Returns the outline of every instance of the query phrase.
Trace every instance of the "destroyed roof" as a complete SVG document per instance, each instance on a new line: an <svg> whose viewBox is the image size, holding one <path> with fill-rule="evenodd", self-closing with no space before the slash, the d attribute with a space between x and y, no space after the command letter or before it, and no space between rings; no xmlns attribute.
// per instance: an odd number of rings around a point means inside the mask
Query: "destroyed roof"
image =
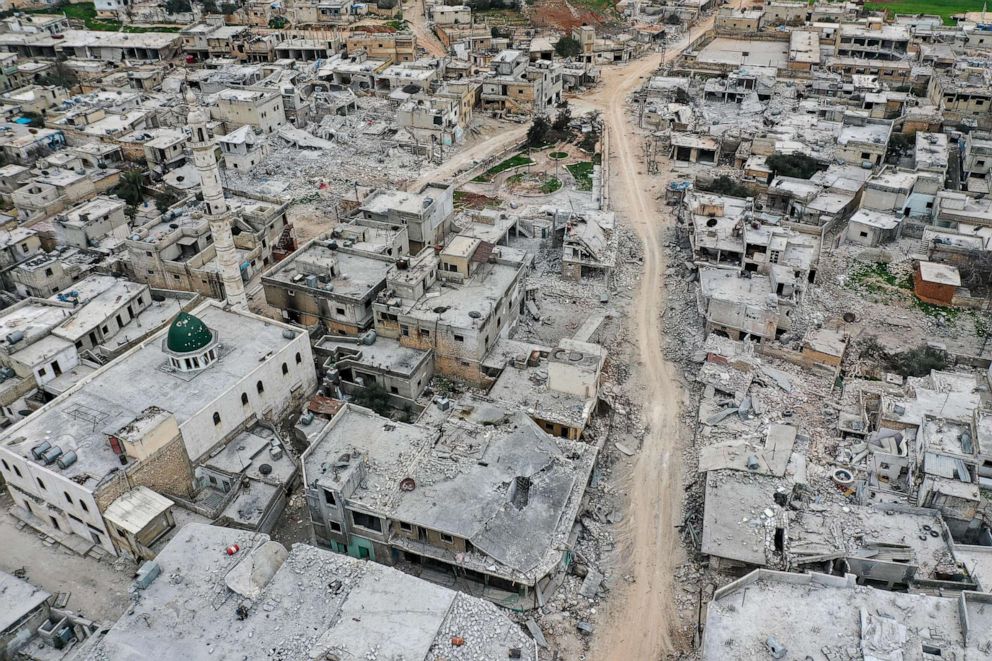
<svg viewBox="0 0 992 661"><path fill-rule="evenodd" d="M887 660L924 658L925 651L941 658L986 658L992 642L992 595L964 592L955 599L887 591L857 585L853 574L844 577L821 574L793 574L764 570L758 570L716 591L708 607L702 650L703 661L745 661L771 657L770 644L785 658L869 659Z"/></svg>
<svg viewBox="0 0 992 661"><path fill-rule="evenodd" d="M510 577L527 580L542 576L560 561L564 541L570 530L595 458L595 448L545 434L528 416L488 403L495 417L485 425L451 416L439 433L419 426L389 421L373 412L350 404L344 407L316 437L303 457L306 485L337 489L335 465L344 454L352 461L365 461L367 475L347 501L363 510L468 540L483 555L468 553L458 561L453 554L417 543L417 553L443 553L447 561ZM509 499L517 477L530 480L528 501L520 508ZM410 477L416 487L405 491L399 483Z"/></svg>
<svg viewBox="0 0 992 661"><path fill-rule="evenodd" d="M51 595L27 582L12 575L0 570L0 633L5 634L11 633L14 626L22 622L23 618L43 604Z"/></svg>
<svg viewBox="0 0 992 661"><path fill-rule="evenodd" d="M135 603L83 657L87 661L137 661L150 658L231 661L246 659L386 659L431 660L443 657L454 661L509 658L511 649L520 650L521 658L534 661L532 642L494 605L377 564L297 543L289 552L263 534L191 523L183 527L154 560L162 572L148 587L135 591ZM239 549L231 556L224 551L234 544ZM453 642L455 636L462 637L461 645Z"/></svg>

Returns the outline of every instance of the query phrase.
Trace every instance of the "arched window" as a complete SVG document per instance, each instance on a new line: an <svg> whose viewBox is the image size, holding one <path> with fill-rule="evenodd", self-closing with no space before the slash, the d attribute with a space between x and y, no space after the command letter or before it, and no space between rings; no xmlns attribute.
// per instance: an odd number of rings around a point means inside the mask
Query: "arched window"
<svg viewBox="0 0 992 661"><path fill-rule="evenodd" d="M259 380L256 385L257 391L259 394L264 393L264 388L263 381Z"/></svg>
<svg viewBox="0 0 992 661"><path fill-rule="evenodd" d="M286 363L284 362L282 365L282 374L284 375L288 374L288 367Z"/></svg>
<svg viewBox="0 0 992 661"><path fill-rule="evenodd" d="M214 412L213 415L213 422L215 425L219 425L221 421L221 417L219 413L220 412Z"/></svg>
<svg viewBox="0 0 992 661"><path fill-rule="evenodd" d="M241 401L243 405L248 405L249 401L248 397L246 393L242 393L241 397Z"/></svg>
<svg viewBox="0 0 992 661"><path fill-rule="evenodd" d="M302 357L301 355L298 351L295 355L295 360L298 365L302 363Z"/></svg>

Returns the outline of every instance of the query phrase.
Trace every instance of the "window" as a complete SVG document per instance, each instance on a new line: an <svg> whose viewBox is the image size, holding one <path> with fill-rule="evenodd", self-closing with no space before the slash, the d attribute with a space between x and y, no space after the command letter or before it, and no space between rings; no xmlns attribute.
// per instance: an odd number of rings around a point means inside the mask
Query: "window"
<svg viewBox="0 0 992 661"><path fill-rule="evenodd" d="M401 335L404 336L408 336L410 335L409 328L408 326L402 325L400 327Z"/></svg>
<svg viewBox="0 0 992 661"><path fill-rule="evenodd" d="M298 365L302 364L302 357L301 355L298 351L295 355L295 361Z"/></svg>
<svg viewBox="0 0 992 661"><path fill-rule="evenodd" d="M866 160L870 159L871 155L867 152L862 152L860 157L862 158L860 159Z"/></svg>
<svg viewBox="0 0 992 661"><path fill-rule="evenodd" d="M452 536L442 533L440 533L440 538L442 542L447 543L449 544L453 542L453 540Z"/></svg>
<svg viewBox="0 0 992 661"><path fill-rule="evenodd" d="M288 374L288 367L286 363L284 362L281 367L282 374L284 375Z"/></svg>
<svg viewBox="0 0 992 661"><path fill-rule="evenodd" d="M420 336L425 338L429 338L430 336L430 331L427 329L420 329L419 332Z"/></svg>
<svg viewBox="0 0 992 661"><path fill-rule="evenodd" d="M249 401L249 399L246 393L242 393L241 397L241 401L242 405L248 405Z"/></svg>
<svg viewBox="0 0 992 661"><path fill-rule="evenodd" d="M340 524L336 522L332 521L329 521L328 523L331 530L338 533L342 532L342 529Z"/></svg>
<svg viewBox="0 0 992 661"><path fill-rule="evenodd" d="M20 471L18 466L14 465L13 469L18 478L21 478L22 476L21 471Z"/></svg>
<svg viewBox="0 0 992 661"><path fill-rule="evenodd" d="M39 369L39 376L45 376L46 374L46 369L43 367Z"/></svg>
<svg viewBox="0 0 992 661"><path fill-rule="evenodd" d="M454 340L457 342L464 342L464 337L461 335L455 334L454 336Z"/></svg>
<svg viewBox="0 0 992 661"><path fill-rule="evenodd" d="M80 505L83 510L83 511L87 512L89 511L88 508L87 503L83 501L80 501Z"/></svg>
<svg viewBox="0 0 992 661"><path fill-rule="evenodd" d="M377 517L360 512L352 512L352 518L355 525L358 526L381 533L382 529L380 519Z"/></svg>
<svg viewBox="0 0 992 661"><path fill-rule="evenodd" d="M221 422L221 417L219 413L220 412L214 412L212 417L213 419L213 423L218 426Z"/></svg>
<svg viewBox="0 0 992 661"><path fill-rule="evenodd" d="M344 316L345 314L345 310L344 308L336 307L335 310L336 314L340 316Z"/></svg>
<svg viewBox="0 0 992 661"><path fill-rule="evenodd" d="M36 478L37 483L39 487L43 490L47 489L44 483L40 478Z"/></svg>
<svg viewBox="0 0 992 661"><path fill-rule="evenodd" d="M72 498L68 492L64 492L64 496L66 501L67 501L71 506L74 502Z"/></svg>
<svg viewBox="0 0 992 661"><path fill-rule="evenodd" d="M264 386L263 381L259 380L256 385L256 389L259 394L264 393Z"/></svg>
<svg viewBox="0 0 992 661"><path fill-rule="evenodd" d="M408 532L412 532L412 525L408 523L404 522L399 522L399 526L401 530Z"/></svg>
<svg viewBox="0 0 992 661"><path fill-rule="evenodd" d="M325 503L332 506L336 504L335 498L332 492L327 490L323 490L324 498Z"/></svg>
<svg viewBox="0 0 992 661"><path fill-rule="evenodd" d="M6 460L0 460L0 463L2 463L4 470L9 472L10 471L10 467Z"/></svg>

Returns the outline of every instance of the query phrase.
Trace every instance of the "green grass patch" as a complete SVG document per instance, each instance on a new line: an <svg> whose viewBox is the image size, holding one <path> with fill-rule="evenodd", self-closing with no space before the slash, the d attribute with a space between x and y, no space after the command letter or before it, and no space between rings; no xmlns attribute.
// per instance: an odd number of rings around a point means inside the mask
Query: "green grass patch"
<svg viewBox="0 0 992 661"><path fill-rule="evenodd" d="M913 286L911 276L900 277L892 273L886 263L879 262L861 266L850 275L848 282L853 287L860 287L874 293L893 288L911 290Z"/></svg>
<svg viewBox="0 0 992 661"><path fill-rule="evenodd" d="M976 0L893 0L881 2L865 2L865 9L877 11L884 11L894 14L918 14L939 15L947 26L955 24L951 16L968 12L982 12L983 2Z"/></svg>
<svg viewBox="0 0 992 661"><path fill-rule="evenodd" d="M594 166L593 162L581 162L568 165L566 167L576 181L577 188L582 191L592 191L592 177Z"/></svg>
<svg viewBox="0 0 992 661"><path fill-rule="evenodd" d="M614 13L616 9L614 0L573 0L573 4L597 13L606 14Z"/></svg>
<svg viewBox="0 0 992 661"><path fill-rule="evenodd" d="M562 187L562 183L558 178L550 177L542 184L540 189L542 193L549 194L554 193Z"/></svg>
<svg viewBox="0 0 992 661"><path fill-rule="evenodd" d="M531 165L535 162L523 153L518 153L487 170L473 179L472 182L483 183L490 182L495 175L512 168L527 165Z"/></svg>
<svg viewBox="0 0 992 661"><path fill-rule="evenodd" d="M949 321L953 322L960 315L960 309L932 304L922 301L914 297L914 305L926 315L933 318L943 317Z"/></svg>
<svg viewBox="0 0 992 661"><path fill-rule="evenodd" d="M549 158L556 160L561 160L565 159L569 156L567 152L560 151L556 151L549 154Z"/></svg>

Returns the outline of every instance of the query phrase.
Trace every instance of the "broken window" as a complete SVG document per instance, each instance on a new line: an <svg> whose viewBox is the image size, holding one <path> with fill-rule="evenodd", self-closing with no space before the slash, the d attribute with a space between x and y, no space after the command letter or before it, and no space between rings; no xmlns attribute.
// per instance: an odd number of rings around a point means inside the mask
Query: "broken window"
<svg viewBox="0 0 992 661"><path fill-rule="evenodd" d="M362 512L352 512L352 518L355 525L364 528L378 532L382 532L381 522L379 518Z"/></svg>
<svg viewBox="0 0 992 661"><path fill-rule="evenodd" d="M450 544L453 543L453 537L449 535L442 533L440 533L440 538L442 542Z"/></svg>

